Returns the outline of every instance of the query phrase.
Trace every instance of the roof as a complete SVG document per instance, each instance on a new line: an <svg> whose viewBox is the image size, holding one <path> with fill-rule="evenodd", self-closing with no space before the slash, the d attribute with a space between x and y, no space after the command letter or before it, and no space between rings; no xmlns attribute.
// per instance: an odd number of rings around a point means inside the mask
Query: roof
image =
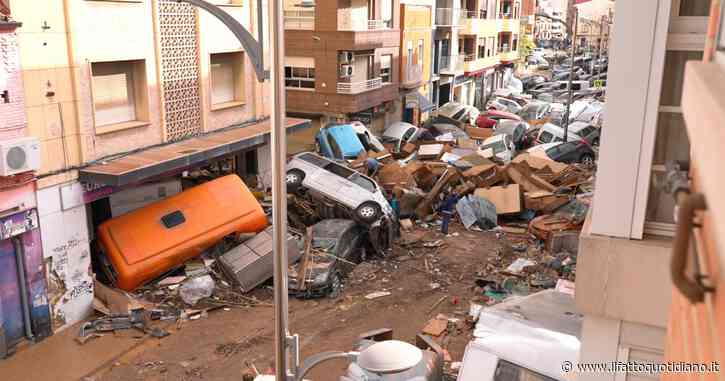
<svg viewBox="0 0 725 381"><path fill-rule="evenodd" d="M183 140L166 144L144 148L138 151L106 160L100 160L96 163L79 170L79 180L83 182L116 186L120 186L138 182L151 177L194 166L231 153L269 143L270 139L270 122L266 120L210 132ZM303 119L286 118L286 127L288 132L309 127L311 121Z"/></svg>
<svg viewBox="0 0 725 381"><path fill-rule="evenodd" d="M550 289L522 297L514 297L492 307L482 309L474 332L475 342L488 352L492 353L505 360L557 379L564 379L566 373L562 372L561 365L564 361L578 362L583 316L577 313L573 296Z"/></svg>

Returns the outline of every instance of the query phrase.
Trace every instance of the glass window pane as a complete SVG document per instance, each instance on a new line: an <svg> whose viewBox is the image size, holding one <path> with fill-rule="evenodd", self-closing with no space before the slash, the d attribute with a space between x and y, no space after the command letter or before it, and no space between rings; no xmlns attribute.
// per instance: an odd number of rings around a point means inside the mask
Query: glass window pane
<svg viewBox="0 0 725 381"><path fill-rule="evenodd" d="M703 53L699 51L667 51L665 61L662 88L660 101L660 105L671 106L679 106L681 103L681 97L684 77L685 63L691 60L702 60Z"/></svg>
<svg viewBox="0 0 725 381"><path fill-rule="evenodd" d="M292 68L292 76L296 78L306 78L307 76L307 68L301 68L296 67Z"/></svg>
<svg viewBox="0 0 725 381"><path fill-rule="evenodd" d="M689 162L689 155L690 147L682 114L676 113L659 113L653 160L646 216L647 221L662 223L674 223L674 211L675 201L671 194L664 192L664 185L666 181L665 162L674 161Z"/></svg>
<svg viewBox="0 0 725 381"><path fill-rule="evenodd" d="M662 165L669 161L683 161L688 162L690 155L690 146L682 114L676 113L664 113L659 113L658 120L653 159L653 165Z"/></svg>
<svg viewBox="0 0 725 381"><path fill-rule="evenodd" d="M711 0L680 0L679 16L709 16L710 10Z"/></svg>

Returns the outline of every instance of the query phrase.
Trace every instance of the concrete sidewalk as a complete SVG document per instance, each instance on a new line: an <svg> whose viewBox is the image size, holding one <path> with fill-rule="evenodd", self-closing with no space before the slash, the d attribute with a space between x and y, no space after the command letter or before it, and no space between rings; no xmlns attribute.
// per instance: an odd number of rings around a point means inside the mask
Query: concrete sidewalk
<svg viewBox="0 0 725 381"><path fill-rule="evenodd" d="M116 336L110 334L92 340L83 345L78 344L75 339L78 333L80 323L54 335L39 343L21 348L15 354L4 360L0 360L0 378L4 381L19 381L78 380L94 373L101 368L108 365L121 356L144 343L148 336L139 339L126 336Z"/></svg>

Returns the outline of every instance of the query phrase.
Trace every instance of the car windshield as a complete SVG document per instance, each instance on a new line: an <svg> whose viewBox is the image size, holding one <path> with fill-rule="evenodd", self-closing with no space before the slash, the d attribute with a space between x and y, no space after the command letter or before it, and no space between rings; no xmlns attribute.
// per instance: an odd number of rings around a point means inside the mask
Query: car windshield
<svg viewBox="0 0 725 381"><path fill-rule="evenodd" d="M370 192L375 192L376 190L375 184L370 180L364 177L357 173L355 173L348 179L352 182L356 184L366 190Z"/></svg>
<svg viewBox="0 0 725 381"><path fill-rule="evenodd" d="M384 143L392 143L394 144L398 142L400 140L396 137L386 136L384 136L381 138L381 142Z"/></svg>
<svg viewBox="0 0 725 381"><path fill-rule="evenodd" d="M497 367L495 371L493 380L496 381L555 381L554 379L540 374L528 369L504 360L499 360Z"/></svg>
<svg viewBox="0 0 725 381"><path fill-rule="evenodd" d="M499 141L482 146L482 150L485 150L491 148L494 154L498 154L503 152L507 149L503 141L504 140L499 140Z"/></svg>

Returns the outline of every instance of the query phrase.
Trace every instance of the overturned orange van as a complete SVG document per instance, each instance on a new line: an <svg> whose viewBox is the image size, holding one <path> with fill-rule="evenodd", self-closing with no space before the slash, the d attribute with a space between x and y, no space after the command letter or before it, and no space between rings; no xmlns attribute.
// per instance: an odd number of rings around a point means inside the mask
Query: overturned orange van
<svg viewBox="0 0 725 381"><path fill-rule="evenodd" d="M98 239L105 272L116 287L130 291L199 255L226 236L233 233L257 233L268 227L268 220L261 206L240 178L236 175L228 175L200 185L168 198L104 222L98 227Z"/></svg>

